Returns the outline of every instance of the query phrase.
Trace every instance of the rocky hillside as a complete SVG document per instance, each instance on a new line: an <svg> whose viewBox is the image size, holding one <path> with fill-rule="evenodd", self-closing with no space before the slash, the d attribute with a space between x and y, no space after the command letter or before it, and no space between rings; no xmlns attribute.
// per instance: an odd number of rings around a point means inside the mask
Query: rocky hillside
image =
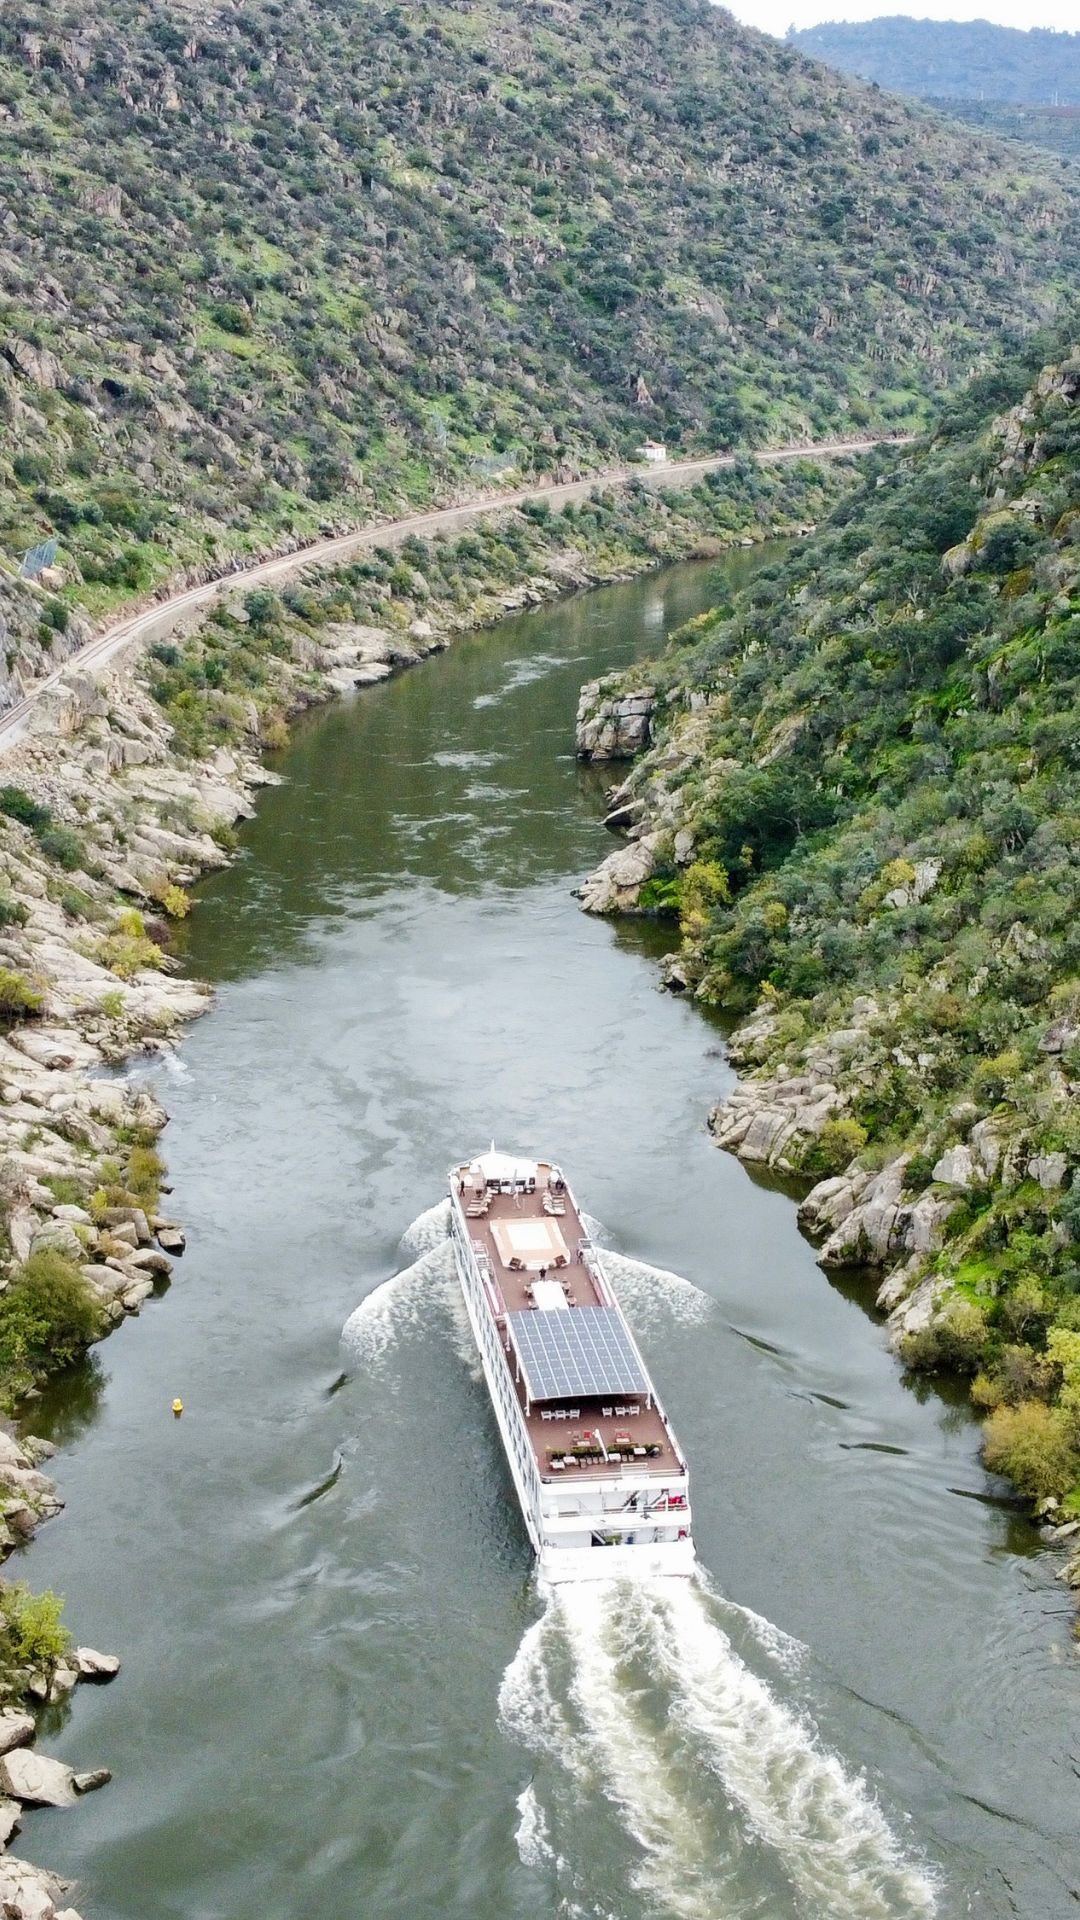
<svg viewBox="0 0 1080 1920"><path fill-rule="evenodd" d="M896 1340L911 1365L958 1368L989 1415L987 1457L1036 1497L1080 1497L1080 1055L1080 830L1075 801L1080 748L1080 352L1073 347L1037 372L1005 368L967 393L927 443L874 475L788 563L759 574L740 602L693 623L653 671L585 690L579 746L595 754L622 747L617 725L645 727L652 744L613 799L612 823L633 837L588 884L587 904L677 913L684 941L671 982L744 1016L732 1048L750 1075L712 1119L719 1141L747 1157L818 1179L803 1209L827 1266L878 1266Z"/></svg>
<svg viewBox="0 0 1080 1920"><path fill-rule="evenodd" d="M142 0L10 0L0 20L0 548L10 556L55 532L65 598L100 610L174 572L401 504L488 486L509 472L565 472L611 462L649 433L682 448L810 438L849 424L903 425L999 334L1023 335L1079 276L1077 199L1064 168L1042 168L811 64L703 1L405 0L142 4Z"/></svg>

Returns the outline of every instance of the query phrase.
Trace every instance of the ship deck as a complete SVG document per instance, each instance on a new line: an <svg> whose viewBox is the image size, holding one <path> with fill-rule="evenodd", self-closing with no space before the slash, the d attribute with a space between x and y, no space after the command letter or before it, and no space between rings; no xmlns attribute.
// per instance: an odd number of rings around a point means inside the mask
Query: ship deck
<svg viewBox="0 0 1080 1920"><path fill-rule="evenodd" d="M485 1256L492 1279L493 1307L505 1347L505 1313L546 1310L535 1299L536 1287L560 1287L567 1309L618 1305L613 1292L591 1273L580 1251L590 1240L572 1196L566 1188L545 1198L552 1167L540 1162L536 1192L490 1192L484 1213L468 1217L468 1206L479 1204L472 1189L460 1191L469 1235L477 1252ZM511 1353L511 1369L540 1474L544 1480L612 1480L625 1471L661 1479L686 1472L667 1426L652 1397L639 1391L599 1399L581 1398L529 1405ZM617 1459L579 1457L574 1444L584 1447L597 1435L607 1453L617 1453Z"/></svg>

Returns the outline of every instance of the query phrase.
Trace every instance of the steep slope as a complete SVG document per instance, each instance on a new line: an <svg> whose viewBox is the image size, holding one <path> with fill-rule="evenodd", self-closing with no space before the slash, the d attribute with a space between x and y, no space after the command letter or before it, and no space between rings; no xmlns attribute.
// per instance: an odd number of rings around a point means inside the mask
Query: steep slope
<svg viewBox="0 0 1080 1920"><path fill-rule="evenodd" d="M303 0L145 6L142 0L12 0L0 19L0 179L6 211L0 248L0 547L12 554L55 531L71 589L99 609L175 570L318 525L491 482L502 472L586 469L627 453L646 432L684 447L811 438L846 424L904 424L997 333L1023 334L1080 274L1076 194L1055 162L1042 171L814 66L700 0L442 0L442 4Z"/></svg>
<svg viewBox="0 0 1080 1920"><path fill-rule="evenodd" d="M909 1362L975 1374L978 1403L993 1409L987 1455L1034 1495L1063 1495L1080 1480L1080 833L1075 800L1080 748L1080 351L1072 348L1037 374L1007 371L968 394L920 450L879 471L789 563L759 576L740 602L695 624L651 674L600 690L610 705L648 680L656 741L617 797L617 820L634 823L638 905L680 914L684 946L674 981L749 1017L733 1048L753 1074L713 1121L720 1141L750 1158L823 1178L806 1203L806 1223L825 1234L824 1263L888 1268L882 1297Z"/></svg>

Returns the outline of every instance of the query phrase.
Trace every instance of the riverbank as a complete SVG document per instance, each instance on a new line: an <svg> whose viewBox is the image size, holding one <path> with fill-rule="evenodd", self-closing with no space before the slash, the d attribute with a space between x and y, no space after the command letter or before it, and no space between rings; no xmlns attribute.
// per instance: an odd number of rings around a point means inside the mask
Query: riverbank
<svg viewBox="0 0 1080 1920"><path fill-rule="evenodd" d="M583 884L582 903L593 912L667 914L680 936L668 983L733 1018L731 1056L747 1075L710 1116L716 1140L746 1162L807 1181L800 1217L827 1272L874 1272L892 1347L908 1369L960 1379L984 1422L982 1458L1027 1500L1048 1541L1074 1552L1080 1533L1080 1134L1077 1127L1080 1003L1075 947L1074 773L1077 478L1075 457L1080 358L1071 351L1058 363L1009 369L1016 403L1001 415L975 408L899 459L888 484L867 485L823 533L740 601L676 635L665 657L583 688L576 745L582 759L638 758L609 801L608 825L626 839ZM1071 1559L1061 1577L1080 1588L1080 1559Z"/></svg>
<svg viewBox="0 0 1080 1920"><path fill-rule="evenodd" d="M469 539L375 554L359 568L310 579L280 600L264 591L237 608L219 607L181 645L159 644L142 667L124 659L92 675L70 668L34 703L25 736L6 753L0 804L0 991L9 1026L0 1043L0 1139L8 1274L0 1305L17 1331L31 1303L46 1316L33 1345L0 1342L6 1400L32 1426L34 1380L139 1311L152 1292L166 1287L185 1235L160 1201L164 1168L156 1144L168 1117L153 1096L108 1075L133 1056L170 1052L184 1024L210 1005L209 990L179 975L169 957L172 930L189 910L188 886L232 857L236 830L269 780L261 755L283 744L290 718L316 704L378 681L443 649L455 635L604 580L626 578L680 556L748 544L776 530L760 513L798 501L817 510L845 481L836 469L763 484L764 502L716 485L674 505L639 494L590 501L586 513L509 515ZM10 1552L63 1502L53 1482L39 1472L44 1443L13 1435L0 1478L8 1490L0 1551ZM12 1703L60 1697L67 1653L61 1640L39 1672L8 1686ZM33 1915L31 1869L16 1865L0 1889L19 1914ZM56 1899L46 1875L33 1898Z"/></svg>

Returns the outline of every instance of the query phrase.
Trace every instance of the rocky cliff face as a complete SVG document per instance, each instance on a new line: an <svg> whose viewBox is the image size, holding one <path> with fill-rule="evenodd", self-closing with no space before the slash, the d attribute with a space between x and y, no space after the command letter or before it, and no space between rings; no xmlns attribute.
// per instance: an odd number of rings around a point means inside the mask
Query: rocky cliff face
<svg viewBox="0 0 1080 1920"><path fill-rule="evenodd" d="M655 704L655 691L648 686L632 691L622 691L613 681L601 679L584 685L579 698L575 735L575 750L578 758L587 762L609 761L634 758L650 744L652 716Z"/></svg>
<svg viewBox="0 0 1080 1920"><path fill-rule="evenodd" d="M23 582L0 572L0 713L11 710L28 690L64 663L91 637L91 627L85 616L71 610L44 585Z"/></svg>

